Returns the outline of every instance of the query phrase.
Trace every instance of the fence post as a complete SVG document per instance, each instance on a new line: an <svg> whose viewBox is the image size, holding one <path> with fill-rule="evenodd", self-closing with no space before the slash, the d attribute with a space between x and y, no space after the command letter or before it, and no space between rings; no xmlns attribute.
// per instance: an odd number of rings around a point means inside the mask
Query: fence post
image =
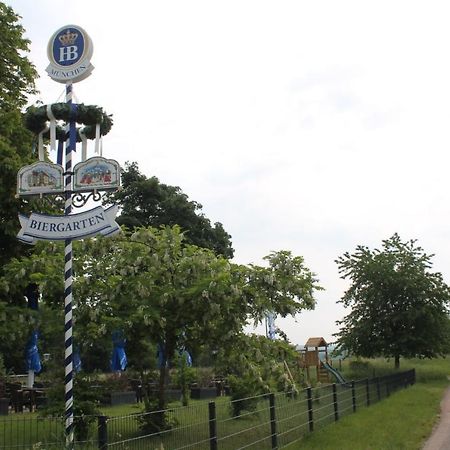
<svg viewBox="0 0 450 450"><path fill-rule="evenodd" d="M313 408L312 391L311 387L307 387L307 398L308 412L309 426L309 430L310 432L314 431L313 414Z"/></svg>
<svg viewBox="0 0 450 450"><path fill-rule="evenodd" d="M386 396L389 397L390 395L390 378L391 377L387 376L385 382L386 380Z"/></svg>
<svg viewBox="0 0 450 450"><path fill-rule="evenodd" d="M98 416L98 448L101 450L107 450L108 446L107 424L107 416L101 415L103 416Z"/></svg>
<svg viewBox="0 0 450 450"><path fill-rule="evenodd" d="M369 378L367 378L366 381L366 402L367 406L370 406L370 393L369 382Z"/></svg>
<svg viewBox="0 0 450 450"><path fill-rule="evenodd" d="M271 440L272 450L274 450L278 449L277 434L276 418L275 399L275 395L272 393L269 394L270 412L271 436Z"/></svg>
<svg viewBox="0 0 450 450"><path fill-rule="evenodd" d="M379 402L381 399L381 395L380 386L379 377L377 377L376 380L376 384L377 396Z"/></svg>
<svg viewBox="0 0 450 450"><path fill-rule="evenodd" d="M334 411L335 421L337 421L339 420L338 407L337 390L336 383L333 383L332 386L333 395Z"/></svg>
<svg viewBox="0 0 450 450"><path fill-rule="evenodd" d="M351 382L351 386L352 400L353 412L356 412L356 399L355 386L355 382L353 381Z"/></svg>
<svg viewBox="0 0 450 450"><path fill-rule="evenodd" d="M209 426L210 446L210 450L217 450L217 431L216 410L216 406L214 401L210 401L212 402L209 402Z"/></svg>

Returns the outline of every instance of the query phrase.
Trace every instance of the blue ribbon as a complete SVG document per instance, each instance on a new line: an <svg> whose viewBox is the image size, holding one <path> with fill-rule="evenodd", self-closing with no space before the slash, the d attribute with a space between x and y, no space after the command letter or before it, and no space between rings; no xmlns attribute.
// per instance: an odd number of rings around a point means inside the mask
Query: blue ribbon
<svg viewBox="0 0 450 450"><path fill-rule="evenodd" d="M72 119L76 117L78 106L78 105L74 103L71 104L72 115L70 123L69 132L69 137L71 149L72 151L76 151L76 139L77 133L76 124L75 120Z"/></svg>
<svg viewBox="0 0 450 450"><path fill-rule="evenodd" d="M63 163L63 157L64 141L60 139L61 140L58 140L57 159L57 164L62 165Z"/></svg>

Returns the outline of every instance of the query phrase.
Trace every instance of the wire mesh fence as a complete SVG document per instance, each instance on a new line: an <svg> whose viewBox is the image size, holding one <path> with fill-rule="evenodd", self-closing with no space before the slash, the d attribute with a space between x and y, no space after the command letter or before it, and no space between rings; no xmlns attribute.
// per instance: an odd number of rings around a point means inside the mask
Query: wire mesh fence
<svg viewBox="0 0 450 450"><path fill-rule="evenodd" d="M415 370L386 376L340 384L330 384L294 392L267 394L235 400L222 396L213 401L198 401L189 406L117 417L95 416L76 417L74 421L75 437L75 449L128 450L151 449L171 450L192 449L200 450L277 449L299 440L312 431L319 431L329 424L385 398L395 391L415 383ZM15 414L0 419L0 450L49 450L65 448L64 422L63 418L30 417Z"/></svg>

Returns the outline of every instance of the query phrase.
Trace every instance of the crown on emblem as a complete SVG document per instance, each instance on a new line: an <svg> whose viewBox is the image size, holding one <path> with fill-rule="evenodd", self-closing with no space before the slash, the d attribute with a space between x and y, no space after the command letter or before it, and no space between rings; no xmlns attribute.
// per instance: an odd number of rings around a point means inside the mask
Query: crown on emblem
<svg viewBox="0 0 450 450"><path fill-rule="evenodd" d="M64 46L73 45L78 36L78 33L74 32L71 32L70 29L67 29L66 33L59 36L58 38L62 45Z"/></svg>

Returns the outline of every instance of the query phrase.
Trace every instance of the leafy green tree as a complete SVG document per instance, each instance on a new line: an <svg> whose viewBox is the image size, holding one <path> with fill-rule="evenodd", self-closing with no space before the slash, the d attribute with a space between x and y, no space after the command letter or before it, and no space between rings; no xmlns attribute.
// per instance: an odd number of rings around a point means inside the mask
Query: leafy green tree
<svg viewBox="0 0 450 450"><path fill-rule="evenodd" d="M187 347L194 355L206 347L219 349L234 348L236 336L242 335L244 326L250 320L259 321L269 308L282 315L293 314L306 307L312 308L314 304L312 293L318 287L312 273L304 266L302 258L293 256L288 252L278 252L268 256L270 268L249 267L237 265L207 249L185 243L183 234L178 226L139 229L130 235L125 233L113 238L98 238L74 242L74 322L74 338L78 346L85 349L102 347L107 348L111 341L111 331L120 328L131 343L133 358L142 360L148 357L149 342L164 346L160 375L159 409L165 406L164 392L167 381L166 362L173 359L179 349ZM11 261L5 269L4 289L21 292L31 282L36 283L49 307L63 302L63 278L60 273L63 262L63 245L40 242L32 255ZM42 323L43 335L49 340L56 337L53 330L46 330L46 324Z"/></svg>
<svg viewBox="0 0 450 450"><path fill-rule="evenodd" d="M0 46L1 50L0 65L0 331L0 351L5 357L5 363L9 369L21 370L24 363L24 354L17 352L17 348L24 348L32 327L38 316L26 308L26 303L23 292L15 289L4 289L5 285L3 278L5 265L14 257L30 252L31 248L19 242L16 238L19 227L18 212L30 212L30 202L15 198L18 169L32 162L32 135L23 126L21 109L25 106L27 95L34 93L34 81L37 75L34 67L27 57L29 42L24 36L24 30L19 21L20 17L9 7L0 1Z"/></svg>
<svg viewBox="0 0 450 450"><path fill-rule="evenodd" d="M367 357L383 356L394 359L396 369L400 364L400 357L433 357L446 354L449 349L450 336L449 331L448 305L450 300L450 291L440 272L430 272L432 255L427 255L414 239L403 243L397 233L382 242L382 248L372 250L365 246L357 246L355 253L346 253L336 260L342 278L352 282L340 302L352 310L343 320L337 322L342 328L337 334L339 346L358 356Z"/></svg>
<svg viewBox="0 0 450 450"><path fill-rule="evenodd" d="M220 254L227 258L231 258L234 253L231 242L231 237L224 229L220 221L211 226L211 221L202 214L202 205L194 201L189 200L188 196L178 187L163 184L155 177L148 178L140 172L137 163L128 163L122 175L122 183L123 189L112 197L121 207L121 214L117 222L130 228L151 226L155 227L179 225L184 232L186 242L195 245L213 250L216 254Z"/></svg>
<svg viewBox="0 0 450 450"><path fill-rule="evenodd" d="M311 310L315 307L314 291L321 290L314 273L305 266L303 256L293 256L290 251L283 250L276 252L272 252L262 259L268 262L268 266L249 265L245 293L253 306L253 316L256 322L261 322L265 317L268 310L282 317L299 313L304 309Z"/></svg>
<svg viewBox="0 0 450 450"><path fill-rule="evenodd" d="M36 70L30 62L25 54L29 51L29 45L30 41L24 37L24 28L18 23L20 18L13 10L2 2L0 2L0 40L2 51L2 57L0 60L0 110L7 111L23 107L27 100L27 95L35 93L34 86L34 81L37 76Z"/></svg>
<svg viewBox="0 0 450 450"><path fill-rule="evenodd" d="M21 110L25 105L28 95L34 93L34 81L37 76L36 70L27 57L29 42L23 35L25 31L19 22L20 17L9 7L0 1L0 46L2 55L0 60L0 201L0 275L4 265L12 256L17 255L24 251L24 246L18 242L15 238L19 228L18 211L27 212L27 202L15 198L16 188L17 172L22 166L31 163L32 145L32 135L23 127Z"/></svg>
<svg viewBox="0 0 450 450"><path fill-rule="evenodd" d="M298 361L299 355L294 346L284 340L270 340L264 336L248 335L241 333L234 337L232 344L219 349L217 359L217 369L225 375L232 390L232 416L237 417L243 410L252 411L256 408L259 396L266 393L277 391L282 391L295 396L298 392L298 387L304 381L298 369Z"/></svg>
<svg viewBox="0 0 450 450"><path fill-rule="evenodd" d="M38 242L32 254L25 254L20 258L13 258L1 268L4 275L0 277L0 297L7 300L0 303L0 351L4 354L7 367L16 371L23 371L24 361L24 352L17 349L25 349L25 344L32 330L38 328L40 332L39 347L54 355L57 350L63 346L53 343L59 330L63 336L63 306L64 291L63 268L64 260L62 244L56 244L45 242ZM43 295L38 312L28 309L24 293L29 283L35 283Z"/></svg>
<svg viewBox="0 0 450 450"><path fill-rule="evenodd" d="M240 274L237 267L221 256L217 256L210 250L183 243L183 233L176 227L138 229L129 238L123 236L115 239L96 239L85 241L77 263L78 271L74 293L77 303L77 323L87 324L84 329L84 337L94 340L108 334L115 328L123 329L125 336L132 336L135 347L146 340L161 344L164 349L160 371L159 408L165 407L164 391L167 380L166 363L174 357L176 351L183 347L192 348L212 339L226 339L241 330L247 319L247 310L240 300Z"/></svg>

